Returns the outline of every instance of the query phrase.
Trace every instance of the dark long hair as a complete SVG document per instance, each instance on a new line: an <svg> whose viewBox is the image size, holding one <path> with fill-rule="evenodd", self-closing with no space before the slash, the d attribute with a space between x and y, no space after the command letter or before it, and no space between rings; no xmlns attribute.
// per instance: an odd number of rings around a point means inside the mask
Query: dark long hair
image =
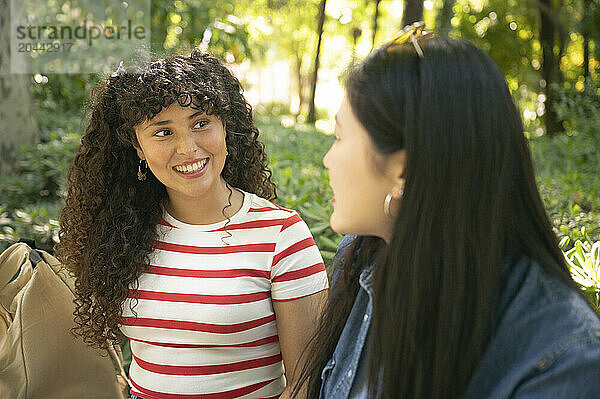
<svg viewBox="0 0 600 399"><path fill-rule="evenodd" d="M494 331L499 298L503 285L503 267L520 256L530 256L547 271L575 289L536 187L532 163L519 114L501 72L489 56L465 41L436 38L421 41L424 57L420 59L411 43L376 50L347 75L346 93L354 114L367 131L376 150L384 154L406 149L405 185L391 240L387 245L380 238L358 237L336 265L342 269L305 358L307 362L299 382L308 384L309 398L318 397L321 371L333 352L351 308L358 288L357 275L367 262L374 263L374 312L367 347L370 396L386 398L457 398L462 394Z"/></svg>
<svg viewBox="0 0 600 399"><path fill-rule="evenodd" d="M218 59L195 49L188 57L179 55L147 62L127 68L120 68L96 87L89 105L91 111L90 120L68 175L66 204L60 215L59 243L54 247L59 259L75 275L76 307L75 311L76 333L93 346L106 347L106 339L116 340L124 301L131 285L136 286L138 277L143 271L157 237L156 226L162 215L161 203L167 198L166 188L147 170L148 179L142 182L137 179L138 158L134 146L136 139L134 126L154 116L174 102L218 116L226 127L226 142L229 154L221 174L228 184L268 199L276 198L275 186L272 181L263 144L258 141L258 131L253 121L251 108L245 99L239 82Z"/></svg>

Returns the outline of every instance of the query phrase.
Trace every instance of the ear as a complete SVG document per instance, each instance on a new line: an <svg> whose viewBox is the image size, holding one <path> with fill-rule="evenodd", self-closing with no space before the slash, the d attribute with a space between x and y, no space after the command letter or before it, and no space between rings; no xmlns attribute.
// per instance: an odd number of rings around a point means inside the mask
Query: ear
<svg viewBox="0 0 600 399"><path fill-rule="evenodd" d="M406 157L406 151L407 150L403 149L387 155L386 164L386 173L392 181L392 184L395 186L404 187L405 179Z"/></svg>
<svg viewBox="0 0 600 399"><path fill-rule="evenodd" d="M141 160L145 160L146 159L142 149L141 148L137 142L135 143L133 143L133 147L134 147L136 151L138 156Z"/></svg>
<svg viewBox="0 0 600 399"><path fill-rule="evenodd" d="M139 143L137 136L137 132L136 130L135 136L132 141L134 142L132 144L136 151L138 156L141 160L145 160L146 159L143 151Z"/></svg>

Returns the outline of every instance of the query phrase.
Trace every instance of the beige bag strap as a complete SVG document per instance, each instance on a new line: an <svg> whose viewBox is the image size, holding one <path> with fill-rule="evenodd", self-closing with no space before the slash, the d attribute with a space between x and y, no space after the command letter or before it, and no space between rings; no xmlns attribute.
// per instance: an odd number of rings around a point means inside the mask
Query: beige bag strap
<svg viewBox="0 0 600 399"><path fill-rule="evenodd" d="M118 374L127 380L127 376L123 367L122 354L120 347L116 345L109 343L108 346L108 351L116 371L118 371Z"/></svg>
<svg viewBox="0 0 600 399"><path fill-rule="evenodd" d="M129 393L130 383L126 373L123 366L123 357L121 349L118 344L114 345L111 342L107 341L108 345L108 351L114 366L116 373L116 379L118 384L121 391L122 399L126 399L129 397Z"/></svg>
<svg viewBox="0 0 600 399"><path fill-rule="evenodd" d="M26 243L15 243L4 251L0 256L0 287L6 286L20 269L24 262L28 259L30 248Z"/></svg>

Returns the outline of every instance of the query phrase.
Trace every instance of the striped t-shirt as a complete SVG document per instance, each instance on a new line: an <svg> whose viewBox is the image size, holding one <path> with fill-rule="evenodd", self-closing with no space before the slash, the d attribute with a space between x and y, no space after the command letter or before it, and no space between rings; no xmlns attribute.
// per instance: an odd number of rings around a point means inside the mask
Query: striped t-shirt
<svg viewBox="0 0 600 399"><path fill-rule="evenodd" d="M326 289L328 282L322 259L306 224L295 211L285 209L253 194L245 193L242 208L229 220L209 225L192 225L183 223L166 214L158 228L160 238L155 244L148 270L139 279L137 299L128 298L124 305L121 330L131 340L132 362L130 368L131 393L146 398L216 398L275 398L284 390L285 382L275 317L271 301L286 301L304 297Z"/></svg>

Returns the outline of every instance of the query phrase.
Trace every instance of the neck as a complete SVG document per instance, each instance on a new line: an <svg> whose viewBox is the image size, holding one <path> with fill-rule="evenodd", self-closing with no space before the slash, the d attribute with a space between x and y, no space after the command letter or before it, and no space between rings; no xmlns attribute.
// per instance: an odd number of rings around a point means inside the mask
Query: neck
<svg viewBox="0 0 600 399"><path fill-rule="evenodd" d="M243 194L238 190L227 185L225 181L221 178L215 189L208 192L203 196L194 198L178 195L178 193L169 193L169 197L165 206L168 213L176 219L184 223L201 225L217 223L226 219L238 212L242 205L243 201ZM230 201L232 206L227 206Z"/></svg>

